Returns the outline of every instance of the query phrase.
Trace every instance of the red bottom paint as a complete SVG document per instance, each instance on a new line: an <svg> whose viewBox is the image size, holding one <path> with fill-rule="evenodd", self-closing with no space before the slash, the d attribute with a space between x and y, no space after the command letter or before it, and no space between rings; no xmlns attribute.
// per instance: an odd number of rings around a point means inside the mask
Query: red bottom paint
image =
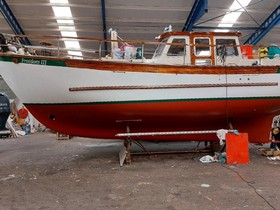
<svg viewBox="0 0 280 210"><path fill-rule="evenodd" d="M119 133L125 133L128 124L131 132L184 131L217 130L220 129L229 129L229 123L240 132L244 133L248 133L250 142L255 142L264 143L269 141L271 126L273 117L280 114L280 99L255 99L253 100L236 100L226 101L222 100L185 102L157 102L110 104L88 104L42 105L26 104L26 106L33 115L43 124L49 128L59 132L76 136L109 139L119 139L115 135ZM194 135L152 136L137 138L133 138L139 140L154 140L159 141L163 140L204 141L214 141L218 140L215 134L198 134Z"/></svg>

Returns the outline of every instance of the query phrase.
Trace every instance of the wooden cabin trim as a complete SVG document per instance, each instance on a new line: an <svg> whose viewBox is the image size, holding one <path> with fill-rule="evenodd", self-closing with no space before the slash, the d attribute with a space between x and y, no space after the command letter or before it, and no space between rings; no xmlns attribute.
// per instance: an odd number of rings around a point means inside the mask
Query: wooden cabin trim
<svg viewBox="0 0 280 210"><path fill-rule="evenodd" d="M216 36L235 36L240 37L241 35L241 33L237 32L167 32L162 34L161 33L159 40L160 41L171 36L211 36L209 35Z"/></svg>
<svg viewBox="0 0 280 210"><path fill-rule="evenodd" d="M152 64L148 64L140 63L142 64L132 63L127 63L104 61L89 61L71 60L67 60L66 63L68 67L83 68L99 70L103 70L119 72L132 72L155 73L178 74L216 74L220 75L229 74L272 74L277 73L279 66L242 66L244 67L236 66L178 66L164 65Z"/></svg>
<svg viewBox="0 0 280 210"><path fill-rule="evenodd" d="M34 56L26 56L14 54L10 54L0 53L0 60L1 60L1 57L5 57L10 58L8 62L13 62L13 58L40 59L50 61L54 61L65 62L65 67L62 68L68 67L79 68L93 70L102 70L120 72L132 72L155 73L178 74L216 74L220 75L229 74L272 74L279 73L280 65L276 66L199 66L189 65L191 66L183 65L176 65L178 66L159 64L134 63L111 61L87 60L67 59L63 59L54 57ZM28 65L37 65L35 64L25 64ZM0 61L4 62L6 61Z"/></svg>
<svg viewBox="0 0 280 210"><path fill-rule="evenodd" d="M191 64L194 65L195 65L195 61L196 59L200 59L211 60L211 64L213 65L217 64L215 62L215 56L214 41L214 37L212 33L210 34L205 34L207 33L199 35L193 34L190 35L190 50ZM198 46L204 46L202 45L195 45L194 40L197 38L209 38L210 42L209 45L207 45L205 46L209 46L211 52L210 56L199 56L195 55L195 48Z"/></svg>

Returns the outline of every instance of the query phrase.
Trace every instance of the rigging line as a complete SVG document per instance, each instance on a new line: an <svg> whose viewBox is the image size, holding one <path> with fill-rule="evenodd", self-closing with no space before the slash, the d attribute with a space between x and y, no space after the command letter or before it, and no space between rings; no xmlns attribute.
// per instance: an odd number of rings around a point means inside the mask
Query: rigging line
<svg viewBox="0 0 280 210"><path fill-rule="evenodd" d="M208 22L224 16L225 15L231 13L236 12L241 9L243 8L240 8L235 10L229 11L223 14L209 19L198 23L194 25L196 26L200 25L204 23L207 23ZM263 2L265 0L260 0L260 1L252 3L247 6L247 8L256 4Z"/></svg>
<svg viewBox="0 0 280 210"><path fill-rule="evenodd" d="M257 195L261 198L274 210L276 210L276 208L266 199L265 198L265 197L261 195L253 185L248 181L243 178L238 172L231 168L223 165L221 164L220 164L221 166L227 169L232 171L240 177L243 182L244 182L254 190Z"/></svg>
<svg viewBox="0 0 280 210"><path fill-rule="evenodd" d="M237 0L236 1L244 10L251 18L259 27L260 25L253 17L252 15L251 17L251 15L243 5Z"/></svg>

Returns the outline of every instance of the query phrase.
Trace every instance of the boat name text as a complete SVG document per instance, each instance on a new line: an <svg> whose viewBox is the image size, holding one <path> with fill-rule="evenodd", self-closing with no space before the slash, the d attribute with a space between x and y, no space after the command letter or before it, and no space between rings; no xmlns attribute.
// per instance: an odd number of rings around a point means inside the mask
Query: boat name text
<svg viewBox="0 0 280 210"><path fill-rule="evenodd" d="M43 65L47 65L47 60L38 60L30 59L22 58L22 63L29 64Z"/></svg>

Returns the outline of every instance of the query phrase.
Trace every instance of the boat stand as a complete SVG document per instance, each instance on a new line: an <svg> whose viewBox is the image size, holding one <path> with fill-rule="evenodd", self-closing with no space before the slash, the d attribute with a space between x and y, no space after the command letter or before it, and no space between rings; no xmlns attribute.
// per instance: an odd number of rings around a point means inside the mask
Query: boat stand
<svg viewBox="0 0 280 210"><path fill-rule="evenodd" d="M120 166L123 166L124 162L126 164L131 164L131 152L130 152L132 141L130 134L130 123L133 122L140 122L143 120L139 119L135 119L137 120L117 120L116 122L126 123L126 134L129 134L126 136L127 138L124 142L123 147L120 151L119 154L119 158Z"/></svg>
<svg viewBox="0 0 280 210"><path fill-rule="evenodd" d="M120 150L119 155L120 166L123 166L124 162L126 164L131 164L131 154L130 150L132 141L128 139L124 141L124 147Z"/></svg>
<svg viewBox="0 0 280 210"><path fill-rule="evenodd" d="M170 135L178 135L197 134L207 134L216 133L219 140L222 142L225 140L225 134L228 133L238 133L238 131L236 130L227 130L223 129L217 130L195 131L186 131L166 132L148 132L134 133L130 133L130 129L129 124L127 124L126 129L127 133L120 133L115 135L118 137L127 137L127 138L124 142L124 146L119 153L120 166L123 166L124 163L129 164L131 164L131 152L130 152L132 141L133 141L131 137L135 136L139 137L140 136L151 136ZM196 149L196 153L200 143L201 142L199 142ZM225 146L224 147L222 150L224 150Z"/></svg>

